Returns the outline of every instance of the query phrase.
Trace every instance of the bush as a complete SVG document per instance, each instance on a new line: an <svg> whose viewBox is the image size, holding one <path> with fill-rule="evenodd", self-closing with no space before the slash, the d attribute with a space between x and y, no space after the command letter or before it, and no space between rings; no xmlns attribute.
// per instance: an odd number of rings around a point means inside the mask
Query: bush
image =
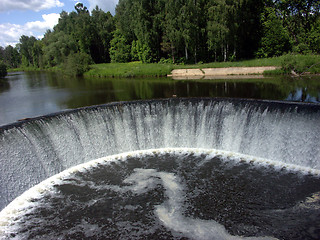
<svg viewBox="0 0 320 240"><path fill-rule="evenodd" d="M65 73L69 75L80 76L84 74L85 72L89 71L90 67L89 65L93 63L92 59L91 58L88 54L80 52L81 53L76 53L70 54L67 58L66 63L65 63L63 68Z"/></svg>
<svg viewBox="0 0 320 240"><path fill-rule="evenodd" d="M153 62L152 50L151 49L147 44L143 44L138 40L132 42L131 51L131 59L135 61L140 61L143 63L149 63Z"/></svg>
<svg viewBox="0 0 320 240"><path fill-rule="evenodd" d="M314 55L310 54L308 55L290 54L286 54L288 55L284 55L282 60L281 67L282 70L287 73L291 73L293 71L296 73L300 74L305 72L316 73L320 73L320 56L318 55Z"/></svg>
<svg viewBox="0 0 320 240"><path fill-rule="evenodd" d="M1 60L0 62L0 78L4 78L7 74L7 68L6 64L4 64Z"/></svg>
<svg viewBox="0 0 320 240"><path fill-rule="evenodd" d="M161 64L173 64L173 62L172 58L167 59L163 58L162 57L158 63Z"/></svg>

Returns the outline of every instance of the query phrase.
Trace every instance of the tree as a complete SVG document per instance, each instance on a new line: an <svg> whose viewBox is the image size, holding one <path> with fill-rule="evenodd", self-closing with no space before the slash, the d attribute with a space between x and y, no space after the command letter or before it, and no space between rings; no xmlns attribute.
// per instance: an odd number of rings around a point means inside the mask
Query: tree
<svg viewBox="0 0 320 240"><path fill-rule="evenodd" d="M275 7L279 10L280 16L283 20L284 26L288 29L291 41L293 44L293 50L302 53L313 49L310 45L310 34L313 34L313 27L318 20L320 16L320 2L317 0L276 0L275 3Z"/></svg>
<svg viewBox="0 0 320 240"><path fill-rule="evenodd" d="M253 58L258 49L261 38L263 36L262 31L261 19L261 15L264 9L267 0L242 0L237 3L236 10L236 22L239 23L235 34L236 38L236 45L237 59L244 59Z"/></svg>
<svg viewBox="0 0 320 240"><path fill-rule="evenodd" d="M44 66L43 59L43 42L39 40L35 42L32 48L32 58L34 67L41 68Z"/></svg>
<svg viewBox="0 0 320 240"><path fill-rule="evenodd" d="M316 53L320 54L320 16L315 23L311 26L310 35L309 33L308 40L309 48L315 53Z"/></svg>
<svg viewBox="0 0 320 240"><path fill-rule="evenodd" d="M33 66L33 62L32 49L34 45L34 43L38 40L33 36L29 37L24 35L23 34L20 38L19 44L18 45L19 51L21 55L22 59L22 65L26 67L31 66Z"/></svg>
<svg viewBox="0 0 320 240"><path fill-rule="evenodd" d="M3 56L3 60L6 65L10 68L17 68L21 63L21 58L19 53L17 49L18 48L14 48L10 45L8 45L4 50Z"/></svg>
<svg viewBox="0 0 320 240"><path fill-rule="evenodd" d="M199 31L198 16L199 18L198 9L198 2L193 0L187 0L180 10L180 14L179 21L180 27L182 30L182 37L184 44L185 59L188 60L189 58L189 53L191 52L195 62L197 61L197 47L199 35Z"/></svg>
<svg viewBox="0 0 320 240"><path fill-rule="evenodd" d="M137 41L133 41L131 47L131 59L134 60L138 60L144 63L149 63L153 61L152 54L152 52L150 48L147 44L142 44L138 39Z"/></svg>
<svg viewBox="0 0 320 240"><path fill-rule="evenodd" d="M175 63L175 56L182 44L183 40L181 29L179 25L179 19L178 21L179 14L179 10L180 10L182 6L180 2L181 1L169 0L166 3L165 9L166 15L165 14L164 29L164 35L162 39L162 43L161 43L163 51L168 52L170 51L173 63Z"/></svg>
<svg viewBox="0 0 320 240"><path fill-rule="evenodd" d="M111 61L109 53L110 45L110 41L111 41L113 37L113 33L115 30L115 24L114 17L112 16L110 12L105 13L105 12L98 8L98 5L92 12L92 21L94 24L95 29L96 33L96 37L93 40L90 48L91 56L95 63L109 62Z"/></svg>
<svg viewBox="0 0 320 240"><path fill-rule="evenodd" d="M53 67L64 63L66 59L69 55L78 51L78 45L77 43L72 36L64 33L65 32L59 31L56 31L52 32L48 32L45 36L43 40L44 44L43 51L44 52L43 57L44 66Z"/></svg>
<svg viewBox="0 0 320 240"><path fill-rule="evenodd" d="M79 52L81 53L73 53L68 56L63 67L65 73L69 75L80 76L84 73L88 71L90 67L88 66L93 63L92 62L91 56L85 53Z"/></svg>
<svg viewBox="0 0 320 240"><path fill-rule="evenodd" d="M128 62L130 59L131 46L130 45L125 38L124 35L121 34L120 30L117 29L113 34L114 37L113 38L110 43L110 52L111 62L115 62L120 63Z"/></svg>
<svg viewBox="0 0 320 240"><path fill-rule="evenodd" d="M4 78L7 74L7 68L6 64L2 61L0 61L0 78Z"/></svg>
<svg viewBox="0 0 320 240"><path fill-rule="evenodd" d="M228 9L225 0L215 0L210 2L210 6L208 9L208 19L209 19L207 27L208 35L208 45L209 49L214 51L215 60L220 59L224 61L228 60L227 59L228 43L229 28L227 18L227 13Z"/></svg>
<svg viewBox="0 0 320 240"><path fill-rule="evenodd" d="M279 56L286 52L288 52L291 48L289 33L285 27L283 27L281 19L277 16L274 8L270 7L266 7L261 17L262 24L263 28L263 36L261 39L261 46L257 54L260 57L266 57Z"/></svg>

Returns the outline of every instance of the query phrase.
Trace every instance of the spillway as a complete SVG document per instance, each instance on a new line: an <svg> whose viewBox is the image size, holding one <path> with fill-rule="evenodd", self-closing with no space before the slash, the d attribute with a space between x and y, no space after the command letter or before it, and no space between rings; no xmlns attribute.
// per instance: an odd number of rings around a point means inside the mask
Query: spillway
<svg viewBox="0 0 320 240"><path fill-rule="evenodd" d="M114 103L72 110L27 120L0 128L0 211L14 199L30 188L50 177L72 167L97 159L116 154L153 149L209 149L248 156L259 159L266 159L278 166L290 166L306 173L318 175L320 171L320 105L310 104L232 99L200 98L195 99L170 99ZM168 176L153 172L157 178Z"/></svg>

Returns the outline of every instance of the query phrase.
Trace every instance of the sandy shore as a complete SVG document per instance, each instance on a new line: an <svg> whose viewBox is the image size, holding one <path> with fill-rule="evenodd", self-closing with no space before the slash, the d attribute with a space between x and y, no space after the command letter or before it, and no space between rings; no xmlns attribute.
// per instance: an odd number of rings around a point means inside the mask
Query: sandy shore
<svg viewBox="0 0 320 240"><path fill-rule="evenodd" d="M173 70L169 76L175 78L187 77L188 78L193 77L200 78L218 76L239 75L259 74L263 74L264 71L269 70L274 70L278 68L279 67L270 66L266 66L268 67L240 67L218 68L214 68L192 69L177 69Z"/></svg>

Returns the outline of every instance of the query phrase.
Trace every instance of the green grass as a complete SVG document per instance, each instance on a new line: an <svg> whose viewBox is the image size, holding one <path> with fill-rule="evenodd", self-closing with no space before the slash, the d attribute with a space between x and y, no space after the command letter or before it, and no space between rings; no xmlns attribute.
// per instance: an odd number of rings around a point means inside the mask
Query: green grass
<svg viewBox="0 0 320 240"><path fill-rule="evenodd" d="M98 64L90 65L91 69L83 75L85 76L106 77L142 77L151 76L158 77L165 76L170 73L173 69L175 65L167 64L160 64L154 63L150 64L146 64L135 62L131 63L116 63Z"/></svg>
<svg viewBox="0 0 320 240"><path fill-rule="evenodd" d="M140 62L120 63L114 63L94 64L90 66L90 70L83 75L86 77L113 77L118 78L123 77L127 78L132 77L160 77L167 76L174 69L183 69L190 68L194 69L213 68L236 67L248 67L271 66L276 66L282 68L273 71L269 71L264 74L269 75L281 75L290 73L292 68L295 72L301 73L306 71L312 73L320 73L320 55L296 55L288 54L283 56L270 58L248 60L233 62L220 62L192 64L185 65L183 64L161 64L155 63L145 64ZM36 71L41 69L31 67L29 68L25 68L9 69L8 72L17 71ZM49 71L56 71L60 72L62 71L61 67L55 67L44 70Z"/></svg>
<svg viewBox="0 0 320 240"><path fill-rule="evenodd" d="M28 71L38 71L41 69L34 67L20 67L18 68L14 68L8 69L8 72L13 72Z"/></svg>
<svg viewBox="0 0 320 240"><path fill-rule="evenodd" d="M8 69L8 72L13 72L30 71L45 71L60 72L62 71L61 67L57 66L49 68L42 69L44 68L30 67L24 67L14 68Z"/></svg>

